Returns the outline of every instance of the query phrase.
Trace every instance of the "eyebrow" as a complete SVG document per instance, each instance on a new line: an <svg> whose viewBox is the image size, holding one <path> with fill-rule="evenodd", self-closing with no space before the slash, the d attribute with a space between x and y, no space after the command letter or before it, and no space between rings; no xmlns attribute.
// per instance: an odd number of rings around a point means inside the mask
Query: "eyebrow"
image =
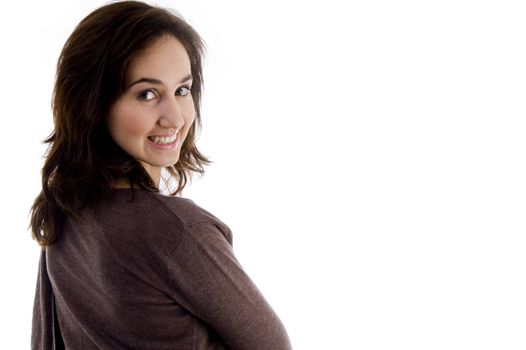
<svg viewBox="0 0 526 350"><path fill-rule="evenodd" d="M153 78L143 77L129 84L128 88L136 84L144 82L154 84L161 85L162 83L162 81ZM178 84L182 84L183 83L193 79L192 74L189 74L180 81L179 82Z"/></svg>

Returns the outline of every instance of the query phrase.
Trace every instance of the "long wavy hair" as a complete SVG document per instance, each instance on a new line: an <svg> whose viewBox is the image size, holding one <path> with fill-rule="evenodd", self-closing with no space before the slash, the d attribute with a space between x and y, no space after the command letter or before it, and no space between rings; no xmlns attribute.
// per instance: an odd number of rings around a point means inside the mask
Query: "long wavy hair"
<svg viewBox="0 0 526 350"><path fill-rule="evenodd" d="M31 208L30 226L33 238L44 248L54 242L59 237L66 215L77 216L80 209L111 193L113 187L118 180L127 179L132 187L137 186L153 192L160 192L141 164L116 144L110 135L104 120L111 106L124 92L128 67L135 56L157 39L168 34L178 39L184 46L190 59L193 82L191 91L197 116L181 148L179 159L177 163L165 168L172 179L177 181L177 187L172 196L180 193L194 172L204 174L203 166L213 163L199 152L195 144L196 128L201 128L200 104L203 84L202 61L205 49L204 41L192 27L179 15L168 10L137 1L124 1L107 4L93 11L79 23L65 43L58 60L52 102L54 129L43 142L48 144L42 171L42 190L35 200Z"/></svg>

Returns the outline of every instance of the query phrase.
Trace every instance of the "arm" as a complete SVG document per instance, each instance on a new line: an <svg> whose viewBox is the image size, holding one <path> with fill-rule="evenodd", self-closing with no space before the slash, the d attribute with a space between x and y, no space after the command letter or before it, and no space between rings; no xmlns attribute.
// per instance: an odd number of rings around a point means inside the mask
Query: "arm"
<svg viewBox="0 0 526 350"><path fill-rule="evenodd" d="M291 346L287 333L281 321L258 289L245 272L235 256L231 245L221 231L214 224L200 223L189 227L186 235L171 255L172 259L168 265L168 273L173 286L174 296L178 302L190 312L211 326L223 339L232 350L290 350Z"/></svg>
<svg viewBox="0 0 526 350"><path fill-rule="evenodd" d="M31 345L31 349L63 349L64 347L62 336L60 330L56 313L54 294L47 270L47 263L46 252L43 248L40 253L40 257L38 271L38 275L35 293L32 317Z"/></svg>

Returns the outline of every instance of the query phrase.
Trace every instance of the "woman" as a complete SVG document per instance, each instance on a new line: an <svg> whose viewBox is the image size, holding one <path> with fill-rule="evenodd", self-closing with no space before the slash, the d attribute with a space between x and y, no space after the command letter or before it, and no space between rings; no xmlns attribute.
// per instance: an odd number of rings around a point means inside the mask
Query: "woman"
<svg viewBox="0 0 526 350"><path fill-rule="evenodd" d="M203 165L212 163L197 150L195 143L196 123L200 126L200 108L203 43L198 34L182 19L168 11L139 2L125 1L110 4L97 9L81 21L67 41L59 58L53 98L54 130L46 140L49 146L42 172L42 190L32 206L30 223L34 238L43 246L33 314L32 349L68 348L74 349L291 349L283 324L238 262L232 250L232 234L227 225L189 199L178 196L193 172L203 173ZM168 197L160 192L162 168L177 182L177 190Z"/></svg>

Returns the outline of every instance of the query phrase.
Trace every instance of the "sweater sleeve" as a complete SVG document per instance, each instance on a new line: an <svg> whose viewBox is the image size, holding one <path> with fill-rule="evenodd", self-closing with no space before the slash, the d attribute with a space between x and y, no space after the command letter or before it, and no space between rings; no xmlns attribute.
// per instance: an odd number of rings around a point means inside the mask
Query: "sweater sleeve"
<svg viewBox="0 0 526 350"><path fill-rule="evenodd" d="M55 300L52 287L47 270L47 264L46 251L42 249L40 253L37 282L34 300L32 319L31 344L31 349L63 349L64 346L58 323L55 306Z"/></svg>
<svg viewBox="0 0 526 350"><path fill-rule="evenodd" d="M287 350L292 348L286 331L281 321L253 282L245 272L235 256L231 243L231 236L226 235L216 226L210 223L199 223L188 227L186 235L171 254L168 264L168 273L175 299L186 309L212 327L232 350Z"/></svg>

